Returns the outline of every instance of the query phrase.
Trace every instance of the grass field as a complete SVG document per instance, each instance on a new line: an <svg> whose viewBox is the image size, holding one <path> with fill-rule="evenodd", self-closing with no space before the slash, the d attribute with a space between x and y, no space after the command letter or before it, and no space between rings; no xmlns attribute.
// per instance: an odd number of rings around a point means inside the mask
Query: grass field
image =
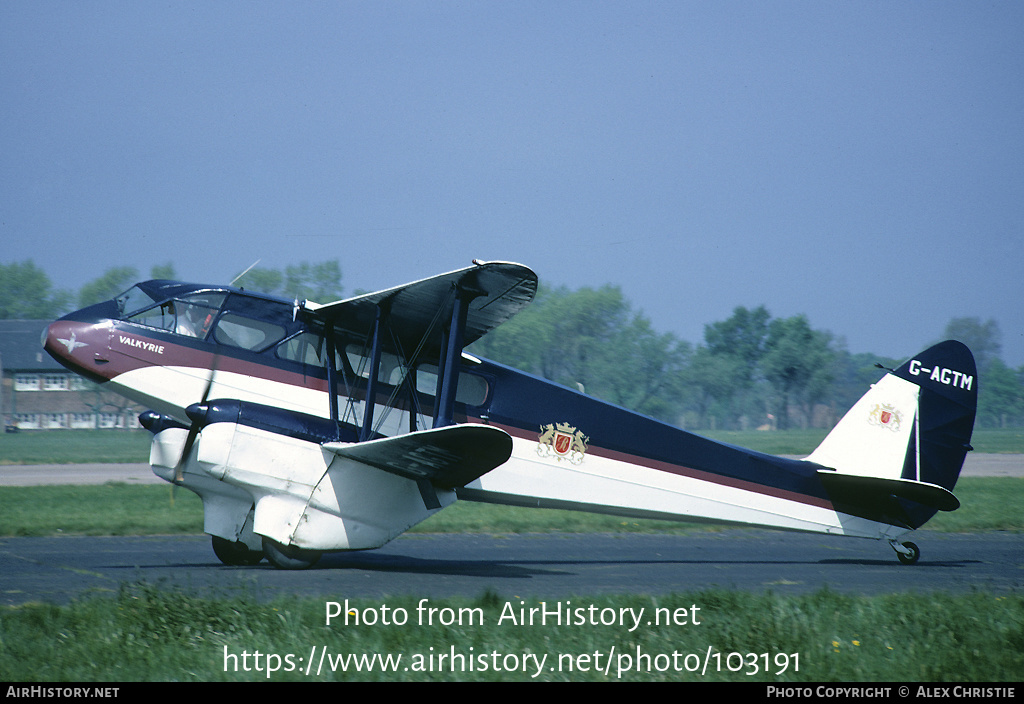
<svg viewBox="0 0 1024 704"><path fill-rule="evenodd" d="M385 599L392 621L371 625L326 621L323 599L282 599L271 603L243 597L197 597L148 585L125 586L115 598L92 598L64 607L37 604L0 611L0 680L11 682L48 681L410 681L574 681L917 682L1019 682L1024 671L1024 596L983 594L859 597L824 590L800 597L713 590L654 597L641 595L574 598L569 603L605 613L644 609L647 619L634 630L591 621L527 626L501 618L511 609L541 607L541 603L506 599L488 591L474 599L431 599L430 606L450 613L447 623L420 624L416 596ZM381 600L359 599L347 602L357 615L381 611ZM668 623L654 619L655 609L688 619Z"/></svg>
<svg viewBox="0 0 1024 704"><path fill-rule="evenodd" d="M144 463L148 462L151 435L146 431L100 430L55 430L51 431L28 431L0 435L0 464ZM772 454L809 454L825 436L825 430L791 430L775 432L741 431L723 431L705 434L710 438ZM1024 428L995 430L977 429L972 440L976 453L1024 453Z"/></svg>
<svg viewBox="0 0 1024 704"><path fill-rule="evenodd" d="M202 534L202 506L197 496L186 490L172 491L170 485L132 485L110 483L96 486L0 487L0 536ZM411 532L458 533L600 532L681 533L717 529L705 524L633 519L559 510L545 510L459 502L413 528ZM992 530L1024 532L1024 478L964 478L958 483L956 492L963 506L955 512L939 514L927 524L927 529L949 532L980 532Z"/></svg>

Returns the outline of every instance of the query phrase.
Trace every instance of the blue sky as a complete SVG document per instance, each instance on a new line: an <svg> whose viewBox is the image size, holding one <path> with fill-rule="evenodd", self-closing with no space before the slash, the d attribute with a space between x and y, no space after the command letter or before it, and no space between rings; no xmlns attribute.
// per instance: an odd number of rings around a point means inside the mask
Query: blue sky
<svg viewBox="0 0 1024 704"><path fill-rule="evenodd" d="M727 318L735 307L764 305L777 317L806 313L813 327L843 336L850 350L905 358L937 339L953 316L995 318L1002 329L1004 360L1024 365L1024 2L1002 2L606 2L145 2L60 2L8 0L0 5L0 262L34 260L61 286L76 288L114 266L134 266L146 277L152 265L172 262L182 279L225 283L254 262L271 267L330 258L340 261L346 292L386 287L464 266L476 257L529 264L551 286L617 285L658 327L697 344L705 324Z"/></svg>

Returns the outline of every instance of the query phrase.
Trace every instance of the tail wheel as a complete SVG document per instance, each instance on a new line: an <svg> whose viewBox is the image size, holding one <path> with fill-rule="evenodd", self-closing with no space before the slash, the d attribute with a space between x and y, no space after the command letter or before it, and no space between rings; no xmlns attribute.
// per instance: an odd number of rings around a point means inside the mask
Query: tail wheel
<svg viewBox="0 0 1024 704"><path fill-rule="evenodd" d="M240 542L227 540L218 536L211 536L213 549L217 557L223 564L231 566L249 566L258 564L264 557L262 550L254 550Z"/></svg>
<svg viewBox="0 0 1024 704"><path fill-rule="evenodd" d="M263 541L264 553L268 560L276 567L280 569L295 570L307 569L313 566L320 558L322 554L320 551L305 549L292 545L285 546L264 536Z"/></svg>
<svg viewBox="0 0 1024 704"><path fill-rule="evenodd" d="M896 552L898 560L903 564L910 565L917 563L920 557L920 549L914 542L907 542L901 543L902 547L909 552L905 552L897 549Z"/></svg>

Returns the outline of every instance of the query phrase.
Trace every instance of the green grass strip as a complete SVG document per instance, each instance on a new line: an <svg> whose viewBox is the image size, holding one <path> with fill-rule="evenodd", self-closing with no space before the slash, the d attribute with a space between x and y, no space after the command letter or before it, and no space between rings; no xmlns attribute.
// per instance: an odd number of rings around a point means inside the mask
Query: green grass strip
<svg viewBox="0 0 1024 704"><path fill-rule="evenodd" d="M109 483L93 486L0 487L0 536L196 534L203 533L202 504L196 495L184 489L173 491L170 485L133 485ZM718 528L704 524L636 519L558 510L547 510L458 502L412 529L415 533L484 533L585 532L666 533L681 534ZM937 514L925 527L929 530L947 532L1024 531L1024 478L967 478L960 479L955 491L963 505L955 512Z"/></svg>
<svg viewBox="0 0 1024 704"><path fill-rule="evenodd" d="M424 604L435 612L419 611L420 598L351 599L349 625L340 616L327 623L328 601L312 598L263 602L243 596L199 597L153 585L131 585L112 598L93 597L64 606L33 604L0 610L0 680L96 682L169 681L621 681L898 682L1019 682L1024 671L1024 596L979 593L848 596L827 589L799 597L714 590L654 597L640 595L578 597L545 603L487 592L474 599L431 599ZM538 609L586 609L580 620L571 619L522 622L517 615ZM633 630L630 613L642 616Z"/></svg>
<svg viewBox="0 0 1024 704"><path fill-rule="evenodd" d="M100 430L55 430L51 431L27 431L11 434L0 434L0 464L144 463L148 463L151 435L146 431ZM771 454L808 455L827 434L824 429L809 429L768 432L752 431L702 431L698 433L713 439ZM978 453L1024 453L1024 428L1005 429L976 429L971 443Z"/></svg>

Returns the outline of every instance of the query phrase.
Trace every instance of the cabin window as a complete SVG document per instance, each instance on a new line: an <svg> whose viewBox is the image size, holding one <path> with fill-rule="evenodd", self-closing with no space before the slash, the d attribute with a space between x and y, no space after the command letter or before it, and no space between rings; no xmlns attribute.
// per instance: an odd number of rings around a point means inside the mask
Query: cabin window
<svg viewBox="0 0 1024 704"><path fill-rule="evenodd" d="M473 406L481 406L486 402L489 388L487 380L483 377L467 372L460 372L456 401ZM382 351L378 381L393 386L399 386L408 374L408 368L399 356ZM418 393L431 397L437 394L438 370L436 364L421 364L416 369L416 389ZM361 345L352 344L346 347L346 357L356 376L365 379L369 377L370 360L368 350Z"/></svg>
<svg viewBox="0 0 1024 704"><path fill-rule="evenodd" d="M279 358L312 366L323 366L320 351L323 344L323 337L307 331L278 345L277 354Z"/></svg>
<svg viewBox="0 0 1024 704"><path fill-rule="evenodd" d="M261 351L283 339L286 331L284 327L267 321L244 317L233 313L226 313L218 320L214 333L214 338L218 343L253 351Z"/></svg>
<svg viewBox="0 0 1024 704"><path fill-rule="evenodd" d="M460 372L456 393L456 401L471 406L481 406L486 402L488 391L488 383L485 378L468 372ZM422 364L417 367L416 382L418 392L433 397L437 394L438 370L437 365L429 364Z"/></svg>
<svg viewBox="0 0 1024 704"><path fill-rule="evenodd" d="M398 356L392 353L382 352L377 381L394 386L400 385L407 373L406 367ZM369 379L371 360L369 354L369 350L361 345L351 344L345 348L348 364L356 376L365 379Z"/></svg>

